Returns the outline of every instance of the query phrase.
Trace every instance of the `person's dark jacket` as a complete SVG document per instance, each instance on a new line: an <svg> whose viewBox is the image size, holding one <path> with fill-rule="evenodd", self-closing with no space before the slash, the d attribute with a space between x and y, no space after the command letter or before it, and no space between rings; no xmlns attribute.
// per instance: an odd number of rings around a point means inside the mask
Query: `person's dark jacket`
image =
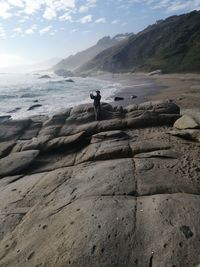
<svg viewBox="0 0 200 267"><path fill-rule="evenodd" d="M94 100L94 106L96 107L100 106L101 95L97 95L95 96L92 94L90 94L90 98Z"/></svg>

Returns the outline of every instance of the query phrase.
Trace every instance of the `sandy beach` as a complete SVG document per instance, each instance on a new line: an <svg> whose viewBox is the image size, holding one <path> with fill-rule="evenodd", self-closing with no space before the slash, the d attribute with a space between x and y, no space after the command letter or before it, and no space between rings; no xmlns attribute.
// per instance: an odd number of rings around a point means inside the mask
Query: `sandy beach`
<svg viewBox="0 0 200 267"><path fill-rule="evenodd" d="M114 74L106 73L97 76L98 79L107 80L118 83L122 85L121 91L117 92L113 95L113 99L117 96L125 98L121 101L118 101L111 103L115 106L119 105L122 106L126 106L132 104L138 104L147 101L172 99L174 101L180 106L182 110L191 109L200 110L200 74L167 74L150 76L144 73L137 73L133 74L129 73L121 74ZM137 98L132 99L132 96L137 96Z"/></svg>
<svg viewBox="0 0 200 267"><path fill-rule="evenodd" d="M168 98L175 100L177 104L182 108L180 109L195 109L200 110L200 74L193 74L190 73L186 74L175 74L157 75L152 77L153 80L165 90L161 90L156 94L149 96L149 100L165 99Z"/></svg>
<svg viewBox="0 0 200 267"><path fill-rule="evenodd" d="M109 73L102 73L98 75L95 75L95 77L101 80L104 80L112 82L113 84L118 83L116 84L121 84L121 90L116 92L113 95L113 101L111 104L114 106L122 106L124 107L128 105L135 104L139 104L143 102L148 101L148 97L151 95L158 94L158 93L163 87L164 86L158 84L157 81L156 81L147 75L143 73L131 74L133 73L119 73L115 74ZM114 100L115 97L121 97L125 100L115 101Z"/></svg>

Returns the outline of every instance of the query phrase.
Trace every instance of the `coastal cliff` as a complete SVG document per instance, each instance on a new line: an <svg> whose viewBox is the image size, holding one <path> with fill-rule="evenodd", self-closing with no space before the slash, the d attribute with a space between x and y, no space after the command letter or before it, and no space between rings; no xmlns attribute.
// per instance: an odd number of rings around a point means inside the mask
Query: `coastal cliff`
<svg viewBox="0 0 200 267"><path fill-rule="evenodd" d="M0 267L16 266L86 266L91 267L106 266L196 266L200 263L199 242L200 168L199 161L200 121L198 113L195 117L181 117L179 107L171 101L158 101L134 105L123 108L113 108L110 104L102 103L102 120L98 122L94 121L93 106L89 104L78 106L64 111L47 120L39 117L18 121L9 120L1 123L0 132L0 204L1 208L0 247Z"/></svg>
<svg viewBox="0 0 200 267"><path fill-rule="evenodd" d="M91 60L97 55L103 51L111 47L114 47L120 43L122 43L126 42L126 41L130 35L134 35L132 34L121 34L117 35L112 38L110 36L106 36L101 39L93 46L89 48L74 55L72 55L67 58L62 60L56 64L52 69L56 72L60 70L71 71L73 71L86 63Z"/></svg>
<svg viewBox="0 0 200 267"><path fill-rule="evenodd" d="M78 70L79 73L93 73L97 71L107 71L116 73L125 72L132 72L143 71L147 72L154 71L158 69L162 70L165 73L190 72L199 73L200 69L200 60L199 56L200 46L199 47L200 39L200 11L194 11L187 14L177 16L173 16L166 19L157 21L155 24L149 26L142 31L134 35L130 36L127 42L118 44L117 46L106 49L89 61L81 66Z"/></svg>

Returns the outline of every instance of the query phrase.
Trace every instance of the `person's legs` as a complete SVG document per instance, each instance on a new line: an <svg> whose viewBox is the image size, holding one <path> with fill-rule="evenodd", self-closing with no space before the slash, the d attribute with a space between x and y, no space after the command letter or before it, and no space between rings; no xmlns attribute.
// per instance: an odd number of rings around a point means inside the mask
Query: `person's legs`
<svg viewBox="0 0 200 267"><path fill-rule="evenodd" d="M95 119L97 122L98 116L97 111L97 107L95 105L94 108Z"/></svg>
<svg viewBox="0 0 200 267"><path fill-rule="evenodd" d="M97 120L100 120L101 118L101 111L100 106L97 106Z"/></svg>
<svg viewBox="0 0 200 267"><path fill-rule="evenodd" d="M94 106L95 120L97 120L95 121L100 120L100 106Z"/></svg>
<svg viewBox="0 0 200 267"><path fill-rule="evenodd" d="M101 106L99 106L98 109L98 114L97 112L99 122L101 119Z"/></svg>

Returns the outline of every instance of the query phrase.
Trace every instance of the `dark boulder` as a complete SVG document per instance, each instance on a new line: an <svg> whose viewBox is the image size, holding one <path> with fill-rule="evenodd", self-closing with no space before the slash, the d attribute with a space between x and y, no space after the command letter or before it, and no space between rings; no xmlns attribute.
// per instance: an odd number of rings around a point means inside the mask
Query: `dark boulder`
<svg viewBox="0 0 200 267"><path fill-rule="evenodd" d="M71 79L66 79L65 82L69 82L74 83L75 81Z"/></svg>
<svg viewBox="0 0 200 267"><path fill-rule="evenodd" d="M132 95L131 98L132 99L134 99L138 97L136 95Z"/></svg>
<svg viewBox="0 0 200 267"><path fill-rule="evenodd" d="M125 99L122 97L116 97L115 96L114 101L120 101Z"/></svg>
<svg viewBox="0 0 200 267"><path fill-rule="evenodd" d="M39 79L47 79L52 78L48 75L43 75L38 78Z"/></svg>
<svg viewBox="0 0 200 267"><path fill-rule="evenodd" d="M11 116L10 115L6 115L4 116L0 116L0 123L6 122L7 121L11 119Z"/></svg>
<svg viewBox="0 0 200 267"><path fill-rule="evenodd" d="M30 111L34 109L42 106L41 104L37 104L33 105L26 110L29 111Z"/></svg>

